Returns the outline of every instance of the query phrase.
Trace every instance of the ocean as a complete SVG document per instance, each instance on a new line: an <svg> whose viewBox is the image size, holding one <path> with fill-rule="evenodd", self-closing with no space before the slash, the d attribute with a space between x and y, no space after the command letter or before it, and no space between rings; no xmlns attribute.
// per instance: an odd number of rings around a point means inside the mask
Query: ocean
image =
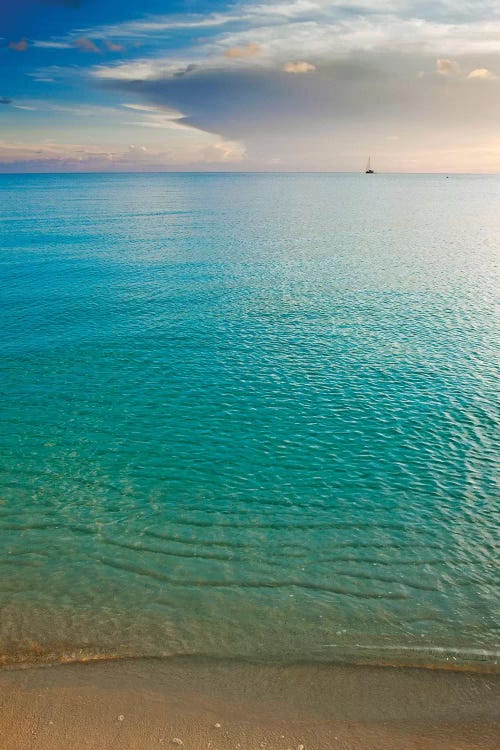
<svg viewBox="0 0 500 750"><path fill-rule="evenodd" d="M305 662L494 668L500 654L498 591L499 466L498 329L499 176L455 175L245 174L0 175L0 662L7 664L138 656L185 656L284 663Z"/></svg>

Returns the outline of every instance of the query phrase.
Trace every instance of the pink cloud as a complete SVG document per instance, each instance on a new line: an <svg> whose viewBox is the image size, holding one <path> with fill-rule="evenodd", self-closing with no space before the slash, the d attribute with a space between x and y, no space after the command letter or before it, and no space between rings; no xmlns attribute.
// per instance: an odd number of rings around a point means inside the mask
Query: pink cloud
<svg viewBox="0 0 500 750"><path fill-rule="evenodd" d="M312 64L305 61L298 61L294 62L288 62L283 66L283 70L288 73L297 74L303 74L315 71L316 70L316 66Z"/></svg>
<svg viewBox="0 0 500 750"><path fill-rule="evenodd" d="M124 50L124 48L122 45L114 43L113 42L109 40L105 40L104 43L108 50L112 52L120 52Z"/></svg>
<svg viewBox="0 0 500 750"><path fill-rule="evenodd" d="M17 42L10 42L8 46L9 48L18 52L23 52L27 49L28 45L27 40L24 38Z"/></svg>
<svg viewBox="0 0 500 750"><path fill-rule="evenodd" d="M75 44L81 51L95 53L100 53L100 51L93 41L85 37L82 37L75 40Z"/></svg>
<svg viewBox="0 0 500 750"><path fill-rule="evenodd" d="M454 60L439 58L436 62L436 71L441 75L449 76L456 75L460 73L460 66L458 62Z"/></svg>
<svg viewBox="0 0 500 750"><path fill-rule="evenodd" d="M253 57L259 54L260 50L260 46L255 43L251 43L243 47L238 47L227 49L224 53L225 57L234 59L243 58Z"/></svg>

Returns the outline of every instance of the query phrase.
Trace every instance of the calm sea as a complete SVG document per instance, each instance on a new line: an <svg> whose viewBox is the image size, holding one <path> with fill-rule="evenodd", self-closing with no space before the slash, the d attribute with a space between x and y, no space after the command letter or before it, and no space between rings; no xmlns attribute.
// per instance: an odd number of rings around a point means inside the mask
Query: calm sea
<svg viewBox="0 0 500 750"><path fill-rule="evenodd" d="M498 321L495 317L500 239L500 176L154 174L150 175L0 175L1 277L0 342L0 656L5 662L88 658L109 655L197 655L283 661L311 660L416 664L494 664L499 657L498 562Z"/></svg>

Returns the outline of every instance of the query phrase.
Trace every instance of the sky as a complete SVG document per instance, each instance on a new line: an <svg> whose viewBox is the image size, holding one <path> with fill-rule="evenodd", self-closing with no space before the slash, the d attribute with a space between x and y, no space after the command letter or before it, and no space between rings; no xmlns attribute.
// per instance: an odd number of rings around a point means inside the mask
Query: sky
<svg viewBox="0 0 500 750"><path fill-rule="evenodd" d="M363 171L369 154L377 172L500 172L500 0L191 0L0 0L0 172L153 171Z"/></svg>

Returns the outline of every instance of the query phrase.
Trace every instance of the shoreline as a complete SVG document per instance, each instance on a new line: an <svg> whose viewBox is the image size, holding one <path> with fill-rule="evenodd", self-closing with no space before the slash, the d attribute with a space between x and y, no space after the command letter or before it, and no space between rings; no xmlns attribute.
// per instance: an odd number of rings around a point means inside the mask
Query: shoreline
<svg viewBox="0 0 500 750"><path fill-rule="evenodd" d="M234 749L303 750L441 750L447 746L459 750L493 750L496 746L500 723L496 708L500 693L499 675L391 667L312 665L268 665L177 657L172 659L143 659L111 660L31 668L18 666L0 669L0 733L8 750L125 750L148 750L154 748L182 746L187 750L225 750Z"/></svg>
<svg viewBox="0 0 500 750"><path fill-rule="evenodd" d="M30 661L24 658L9 660L0 658L0 673L10 671L53 668L75 666L86 666L96 664L109 664L143 662L158 662L166 664L180 660L192 662L199 662L230 664L247 664L253 667L270 666L274 668L312 668L317 667L333 669L340 668L411 671L415 670L422 671L500 676L500 666L497 660L489 662L457 662L453 663L437 662L404 663L381 660L361 660L351 661L347 659L329 660L310 660L280 661L271 658L267 660L260 658L254 660L242 657L217 657L209 655L128 655L97 654L76 656L72 654L57 657L52 654L46 654L41 658Z"/></svg>
<svg viewBox="0 0 500 750"><path fill-rule="evenodd" d="M275 667L337 667L436 671L469 673L491 675L500 675L500 651L496 649L472 648L467 649L438 647L390 647L378 645L366 646L358 644L350 647L343 646L337 651L330 646L332 658L316 658L306 655L302 659L284 658L271 654L257 654L254 658L239 654L232 656L225 655L177 653L148 653L136 654L126 649L119 651L94 651L84 648L48 648L35 640L17 650L0 651L0 672L4 670L88 664L144 661L167 662L181 660L191 661L250 664L254 666L271 665ZM409 654L413 655L415 661L407 660ZM416 658L419 653L423 656L422 661ZM390 659L391 652L396 658ZM435 658L438 653L442 659ZM388 658L382 658L385 652ZM426 661L425 656L432 657Z"/></svg>

